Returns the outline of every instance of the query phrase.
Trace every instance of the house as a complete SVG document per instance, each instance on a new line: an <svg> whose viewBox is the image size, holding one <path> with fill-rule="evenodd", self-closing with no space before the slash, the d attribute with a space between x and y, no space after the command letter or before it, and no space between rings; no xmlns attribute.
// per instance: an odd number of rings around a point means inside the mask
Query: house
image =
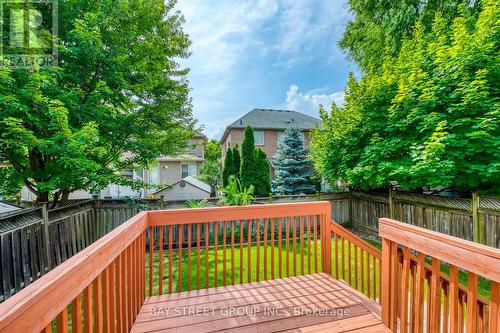
<svg viewBox="0 0 500 333"><path fill-rule="evenodd" d="M254 130L255 145L263 150L267 155L270 160L276 153L278 145L278 141L285 129L292 127L300 129L303 133L305 145L309 146L310 133L314 128L321 125L321 120L296 111L288 110L266 109L254 109L244 115L231 124L227 126L220 141L222 148L223 159L226 151L229 147L233 147L237 144L241 147L244 129L250 125Z"/></svg>
<svg viewBox="0 0 500 333"><path fill-rule="evenodd" d="M140 179L149 184L156 185L169 185L177 183L182 179L189 176L198 176L199 174L201 165L204 161L204 145L207 140L206 136L202 133L198 133L188 142L189 148L185 154L177 156L163 156L157 159L157 163L149 169L125 170L121 173L130 179L136 180ZM100 192L99 197L104 198L142 197L147 197L158 191L158 188L145 188L138 191L134 190L129 187L115 184L110 184ZM91 198L92 194L87 191L80 190L70 194L70 199L84 199ZM24 186L21 191L21 201L32 201L36 199L35 195Z"/></svg>
<svg viewBox="0 0 500 333"><path fill-rule="evenodd" d="M185 200L194 199L198 200L210 198L211 192L211 186L191 176L187 176L172 185L158 191L153 194L153 198L159 198L163 196L166 200Z"/></svg>
<svg viewBox="0 0 500 333"><path fill-rule="evenodd" d="M176 184L183 179L187 177L194 177L199 176L201 165L204 161L204 145L207 140L206 136L201 133L197 133L189 142L190 149L185 154L177 156L163 156L157 159L157 164L149 169L127 170L123 172L128 178L136 180L140 179L149 184L156 185L169 185ZM146 188L136 192L129 187L111 184L101 192L101 197L108 197L117 198L126 196L135 197L143 197L152 196L159 188Z"/></svg>

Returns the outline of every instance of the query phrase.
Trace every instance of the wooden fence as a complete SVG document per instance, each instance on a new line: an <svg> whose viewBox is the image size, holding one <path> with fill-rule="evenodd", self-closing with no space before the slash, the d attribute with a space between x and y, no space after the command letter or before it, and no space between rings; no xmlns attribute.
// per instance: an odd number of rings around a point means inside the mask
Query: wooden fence
<svg viewBox="0 0 500 333"><path fill-rule="evenodd" d="M67 206L48 211L41 207L26 209L0 218L0 302L9 297L118 226L142 210L185 208L187 204L183 201L164 201L157 199L134 201L106 199L79 201ZM500 249L500 199L474 196L473 200L469 199L440 197L393 191L386 194L354 192L334 193L325 193L313 195L283 196L275 196L271 198L257 198L254 204L300 202L326 200L331 203L331 217L340 224L348 225L374 236L378 236L378 218L389 217L408 223L454 236L483 243ZM187 237L187 229L182 231L183 239ZM215 205L217 199L211 199L209 205ZM173 242L177 245L177 237ZM177 229L173 235L178 235Z"/></svg>
<svg viewBox="0 0 500 333"><path fill-rule="evenodd" d="M387 217L445 234L480 243L493 247L500 248L500 199L492 197L481 197L474 195L472 199L437 196L394 191L390 191L386 194L354 192L351 193L351 210L352 214L350 219L352 226L370 234L378 236L378 218Z"/></svg>

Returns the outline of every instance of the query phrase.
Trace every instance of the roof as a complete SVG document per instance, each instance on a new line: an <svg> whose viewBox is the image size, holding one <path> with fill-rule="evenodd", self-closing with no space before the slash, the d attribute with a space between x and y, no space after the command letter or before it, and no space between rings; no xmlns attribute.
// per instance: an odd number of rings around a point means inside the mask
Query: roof
<svg viewBox="0 0 500 333"><path fill-rule="evenodd" d="M242 129L250 125L253 129L260 130L265 129L284 130L291 127L308 130L311 130L320 125L321 125L321 120L317 118L295 111L289 110L267 109L254 109L247 113L234 122L227 126L221 140L222 143L225 139L230 129Z"/></svg>
<svg viewBox="0 0 500 333"><path fill-rule="evenodd" d="M18 206L10 203L6 201L0 200L0 215L6 214L11 212L14 211L19 210L22 208Z"/></svg>
<svg viewBox="0 0 500 333"><path fill-rule="evenodd" d="M162 161L198 161L203 162L204 160L203 158L199 157L189 154L183 154L185 155L171 156L162 156L157 159L157 161L161 162Z"/></svg>
<svg viewBox="0 0 500 333"><path fill-rule="evenodd" d="M191 176L188 176L184 178L165 188L159 190L152 194L156 194L166 189L172 188L172 187L181 182L184 182L189 184L208 193L211 193L211 189L210 185L195 178Z"/></svg>

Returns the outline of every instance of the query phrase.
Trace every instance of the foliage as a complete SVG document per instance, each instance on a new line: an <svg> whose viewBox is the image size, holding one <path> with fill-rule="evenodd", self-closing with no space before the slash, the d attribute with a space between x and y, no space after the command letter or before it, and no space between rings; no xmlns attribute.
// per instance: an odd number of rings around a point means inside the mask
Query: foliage
<svg viewBox="0 0 500 333"><path fill-rule="evenodd" d="M308 152L304 145L300 130L292 128L285 130L278 144L278 149L274 159L275 174L274 191L277 194L286 194L284 195L307 193L315 193L316 187L312 179L314 175L313 171L312 163L308 158Z"/></svg>
<svg viewBox="0 0 500 333"><path fill-rule="evenodd" d="M221 147L218 141L214 139L208 141L204 148L204 158L209 161L219 161L221 157Z"/></svg>
<svg viewBox="0 0 500 333"><path fill-rule="evenodd" d="M176 155L187 147L187 140L192 136L194 123L191 112L188 82L183 79L189 70L178 67L177 59L188 57L189 38L182 30L183 17L174 10L175 1L148 0L144 1L122 1L100 0L84 2L76 0L59 2L59 67L18 69L0 68L0 160L11 166L2 172L8 173L9 181L20 182L37 195L37 201L65 198L73 191L80 189L95 191L105 187L109 182L126 185L127 181L116 171L140 167L147 168L151 161L162 155ZM7 190L2 182L2 191Z"/></svg>
<svg viewBox="0 0 500 333"><path fill-rule="evenodd" d="M482 1L482 9L478 17L466 9L460 9L460 15L450 21L442 13L437 13L428 31L423 22L417 23L413 37L403 40L400 53L396 57L385 56L382 67L363 76L359 83L351 76L347 85L345 106L338 108L334 105L329 113L321 109L323 127L314 133L312 143L316 168L331 182L340 180L359 188L381 188L395 182L409 189L417 189L423 187L452 187L462 190L477 190L499 192L500 184L500 80L500 64L498 60L500 44L500 4L494 0Z"/></svg>
<svg viewBox="0 0 500 333"><path fill-rule="evenodd" d="M392 57L397 56L403 43L403 37L412 38L418 22L426 32L432 27L435 14L439 12L446 20L450 20L459 14L461 8L466 8L472 14L476 15L481 6L480 1L460 0L402 0L398 1L376 0L369 1L363 0L348 0L347 5L354 18L348 22L342 38L339 44L358 65L365 71L377 70L382 66L384 59L382 55L386 54Z"/></svg>
<svg viewBox="0 0 500 333"><path fill-rule="evenodd" d="M201 208L206 207L209 203L210 202L206 199L200 200L190 199L186 201L186 205L187 204L189 208Z"/></svg>
<svg viewBox="0 0 500 333"><path fill-rule="evenodd" d="M239 149L237 143L233 149L233 157L235 174L236 178L240 178L241 161L241 157Z"/></svg>
<svg viewBox="0 0 500 333"><path fill-rule="evenodd" d="M270 166L267 160L267 156L263 150L258 147L255 151L256 174L254 176L254 182L255 192L256 196L260 197L264 197L268 196L271 191L270 180Z"/></svg>
<svg viewBox="0 0 500 333"><path fill-rule="evenodd" d="M256 172L255 157L255 153L254 132L251 126L247 126L244 131L242 146L241 166L240 171L240 177L242 185L246 188L252 186Z"/></svg>
<svg viewBox="0 0 500 333"><path fill-rule="evenodd" d="M254 199L254 187L252 186L245 188L240 181L233 175L231 175L228 180L228 185L225 187L220 189L222 196L220 203L227 206L236 206L249 205Z"/></svg>
<svg viewBox="0 0 500 333"><path fill-rule="evenodd" d="M235 173L234 166L233 151L230 147L226 152L225 158L224 160L224 164L222 176L222 183L223 187L226 187L229 183L229 177L233 175L234 177Z"/></svg>
<svg viewBox="0 0 500 333"><path fill-rule="evenodd" d="M215 194L215 190L219 180L222 174L220 164L218 161L210 161L206 160L208 161L203 162L200 169L200 174L198 177L200 180L210 185L212 194L213 195Z"/></svg>
<svg viewBox="0 0 500 333"><path fill-rule="evenodd" d="M204 182L211 185L211 189L212 195L215 195L215 190L218 182L222 174L221 168L219 160L221 156L221 148L219 144L216 140L210 140L206 145L204 149L205 162L203 162L201 166L199 179Z"/></svg>

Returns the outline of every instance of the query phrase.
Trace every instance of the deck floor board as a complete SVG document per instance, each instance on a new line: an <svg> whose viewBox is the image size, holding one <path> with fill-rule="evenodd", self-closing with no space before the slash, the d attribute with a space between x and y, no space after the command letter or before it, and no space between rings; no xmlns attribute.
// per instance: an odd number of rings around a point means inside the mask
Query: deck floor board
<svg viewBox="0 0 500 333"><path fill-rule="evenodd" d="M390 332L379 320L378 313L369 312L378 309L378 305L365 298L345 284L325 274L321 273L308 275L214 288L164 295L148 297L144 303L132 329L133 333L158 332L187 332L191 333L230 332L312 332Z"/></svg>

